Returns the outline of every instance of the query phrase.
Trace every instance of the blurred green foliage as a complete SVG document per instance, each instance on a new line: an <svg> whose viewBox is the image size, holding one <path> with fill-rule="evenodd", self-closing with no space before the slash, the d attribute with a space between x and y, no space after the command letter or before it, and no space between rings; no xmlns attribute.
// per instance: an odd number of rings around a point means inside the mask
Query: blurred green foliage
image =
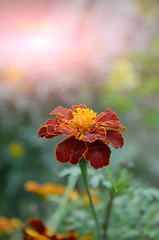
<svg viewBox="0 0 159 240"><path fill-rule="evenodd" d="M116 110L128 132L124 134L125 138L125 145L123 149L118 151L112 150L111 165L113 169L117 169L120 162L124 161L131 165L133 161L135 171L132 178L121 180L112 184L116 189L114 203L110 220L108 234L109 240L118 239L120 240L135 239L157 240L159 238L158 227L158 217L159 213L158 204L159 194L157 188L159 185L158 171L159 167L158 157L159 151L158 135L159 121L159 110L158 106L159 98L159 73L156 64L159 54L154 56L151 52L144 55L122 56L114 66L113 72L113 76L108 77L101 88L97 88L87 82L87 93L82 94L84 85L79 91L76 97L76 102L64 106L69 107L71 104L86 103L97 112L104 111L106 107ZM0 174L0 190L1 194L0 203L0 214L9 217L17 217L25 222L31 217L41 217L45 219L49 218L50 212L54 212L56 208L56 204L49 203L41 200L38 196L25 191L23 185L29 180L33 180L39 183L43 183L52 181L56 183L65 183L67 179L65 175L68 169L62 170L70 164L61 165L55 160L54 151L57 143L61 141L63 137L59 137L52 140L42 140L37 138L37 133L38 127L42 125L49 116L48 113L58 105L64 105L59 96L54 96L55 101L48 96L44 103L35 98L28 100L28 107L19 110L14 102L4 102L3 107L1 101L1 107L3 111L3 115L1 115L0 142L1 149ZM83 234L91 232L94 223L89 205L82 210L82 206L83 202L80 200L68 206L62 224L63 228L59 231L66 231L74 229L78 229L79 233ZM96 207L102 223L103 215L103 210L106 206L109 198L108 190L112 185L111 179L107 178L103 181L99 173L95 173L90 180L91 184L95 187L102 187L101 200L102 203ZM127 80L131 72L131 84L127 84ZM121 75L121 83L118 82L118 75ZM122 73L120 74L120 63L122 66ZM63 178L59 177L58 173L63 174ZM72 173L76 175L76 171L71 169ZM85 228L85 222L87 222L87 228ZM56 198L57 203L61 200ZM3 235L1 239L6 239ZM119 83L116 86L115 81Z"/></svg>
<svg viewBox="0 0 159 240"><path fill-rule="evenodd" d="M159 225L159 190L155 188L148 188L142 184L138 179L134 179L134 171L135 169L133 165L122 162L115 169L111 166L97 171L89 167L89 181L92 188L96 190L96 196L99 200L95 205L96 210L100 220L100 224L103 225L106 220L105 217L107 214L109 201L112 201L111 209L108 221L107 239L132 240L136 239L157 240L159 236L158 223ZM60 220L58 228L59 232L77 231L79 235L91 234L96 237L96 231L95 224L90 206L90 205L86 203L83 197L83 191L81 187L81 181L79 168L75 166L61 170L63 171L59 174L63 177L67 175L69 183L74 184L75 178L78 179L77 186L79 193L82 190L81 194L76 198L68 202L66 207L61 212L61 204L65 196L61 200L61 196L48 196L48 201L54 205L58 204L53 216L56 215ZM51 222L47 221L48 226L51 226L53 223L51 218ZM54 221L57 218L53 217Z"/></svg>
<svg viewBox="0 0 159 240"><path fill-rule="evenodd" d="M159 133L158 135L159 126L159 36L156 36L152 45L144 52L129 54L124 54L117 59L112 67L112 71L105 78L102 83L98 84L98 81L89 79L76 90L62 90L57 93L54 90L44 97L35 96L31 94L23 97L18 94L1 100L0 105L1 112L0 123L0 214L9 218L16 217L25 222L32 216L48 219L56 209L60 201L60 197L54 197L53 200L46 201L35 195L24 190L24 185L28 180L33 180L39 183L52 182L60 184L66 184L67 175L79 175L79 167L72 169L69 164L61 165L56 161L54 153L55 147L62 140L62 136L51 140L42 140L37 138L37 130L49 117L49 112L59 105L69 107L72 105L81 103L86 104L98 113L108 108L115 110L121 118L121 122L129 131L124 133L125 141L125 145L123 149L116 151L112 149L111 164L109 167L103 170L95 171L89 168L90 183L93 188L99 188L100 192L99 196L100 202L96 207L101 223L103 223L104 214L110 195L110 189L114 195L112 210L110 217L108 232L108 240L112 240L116 239L121 240L159 240L159 193L158 189L159 185L159 177L158 173L159 165ZM68 205L61 226L60 232L77 229L80 234L89 233L93 231L94 221L89 206L84 206L84 201L80 199ZM138 1L141 10L145 13L149 12L155 15L158 10L158 1L146 1ZM0 239L19 240L18 235L9 237L3 235ZM76 189L80 192L82 187L81 179L76 185ZM72 96L72 100L67 102L64 97L70 95ZM87 222L87 228L84 226Z"/></svg>

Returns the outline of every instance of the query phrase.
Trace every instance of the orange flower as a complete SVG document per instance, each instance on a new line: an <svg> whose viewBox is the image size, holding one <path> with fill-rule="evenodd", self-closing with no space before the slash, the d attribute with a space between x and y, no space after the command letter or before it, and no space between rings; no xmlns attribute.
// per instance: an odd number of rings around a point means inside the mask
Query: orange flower
<svg viewBox="0 0 159 240"><path fill-rule="evenodd" d="M120 120L115 111L108 109L104 112L98 115L92 110L88 109L86 105L80 105L82 104L72 106L72 110L64 108L60 106L50 113L51 115L56 114L56 118L54 120L50 119L46 120L46 125L39 128L38 135L39 137L48 139L53 138L59 135L64 135L68 136L65 140L60 143L55 150L56 158L60 163L65 163L69 162L74 165L79 162L83 155L86 161L90 161L90 164L93 168L98 169L109 165L110 159L111 151L108 145L109 143L116 149L123 147L124 141L122 134L117 130L121 128L126 131L126 129L121 123L120 125Z"/></svg>
<svg viewBox="0 0 159 240"><path fill-rule="evenodd" d="M30 181L26 182L24 186L25 190L35 193L43 197L45 197L50 194L55 195L63 195L66 189L67 188L63 185L57 185L52 183L48 183L41 185L34 181ZM69 200L70 201L75 200L79 198L79 195L77 191L75 190L74 190L70 193Z"/></svg>
<svg viewBox="0 0 159 240"><path fill-rule="evenodd" d="M24 186L24 188L28 191L30 191L40 195L44 197L49 194L58 195L62 195L65 191L65 186L61 185L57 185L52 183L48 183L41 185L33 181L28 181Z"/></svg>
<svg viewBox="0 0 159 240"><path fill-rule="evenodd" d="M21 225L23 225L19 219L15 218L8 219L2 216L0 216L0 234L6 233L7 234L8 234L16 230L18 228L23 226Z"/></svg>
<svg viewBox="0 0 159 240"><path fill-rule="evenodd" d="M49 235L49 229L45 227L42 221L43 220L37 219L30 219L28 223L31 228L24 228L23 230L24 236L24 240L91 240L93 239L91 235L87 235L82 237L78 237L76 233L72 232L69 233L65 235L56 235L58 234Z"/></svg>

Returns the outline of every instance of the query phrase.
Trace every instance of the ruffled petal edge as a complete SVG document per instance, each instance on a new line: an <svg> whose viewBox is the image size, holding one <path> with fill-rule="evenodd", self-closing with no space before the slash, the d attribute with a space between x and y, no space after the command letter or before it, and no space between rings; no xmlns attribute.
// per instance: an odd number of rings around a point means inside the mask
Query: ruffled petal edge
<svg viewBox="0 0 159 240"><path fill-rule="evenodd" d="M65 163L69 162L74 165L75 165L79 162L82 157L83 154L86 150L86 146L84 142L82 141L80 141L73 136L70 136L57 145L56 149L55 150L56 159L61 163Z"/></svg>
<svg viewBox="0 0 159 240"><path fill-rule="evenodd" d="M107 130L106 138L102 141L105 142L103 143L110 144L116 149L122 148L124 144L124 139L122 133L118 131L111 130Z"/></svg>
<svg viewBox="0 0 159 240"><path fill-rule="evenodd" d="M84 154L85 160L89 161L91 166L96 169L102 168L109 165L110 161L111 150L110 150L109 146L102 141L98 140L94 141L96 142L90 143L87 142L86 145L88 149Z"/></svg>

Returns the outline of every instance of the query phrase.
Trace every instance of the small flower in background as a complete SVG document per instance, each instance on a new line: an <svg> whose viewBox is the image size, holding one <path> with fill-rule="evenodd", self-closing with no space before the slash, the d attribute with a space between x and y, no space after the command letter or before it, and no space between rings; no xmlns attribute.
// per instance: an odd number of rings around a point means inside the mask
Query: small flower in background
<svg viewBox="0 0 159 240"><path fill-rule="evenodd" d="M4 216L0 216L0 234L9 234L13 232L17 229L23 226L22 222L19 219L15 218L8 219L5 217Z"/></svg>
<svg viewBox="0 0 159 240"><path fill-rule="evenodd" d="M28 226L29 224L30 228L24 228L23 230L24 236L24 240L93 240L93 238L91 235L81 236L83 237L78 237L78 236L75 232L71 232L64 235L55 234L51 235L49 235L49 229L44 225L42 220L40 219L31 219L28 222Z"/></svg>
<svg viewBox="0 0 159 240"><path fill-rule="evenodd" d="M92 110L88 109L86 105L80 105L82 104L72 106L72 109L67 109L60 106L50 113L52 115L56 114L56 118L54 120L50 119L46 120L46 125L39 128L38 135L39 137L48 139L53 138L59 135L64 135L68 136L65 140L60 143L55 150L56 158L60 163L65 163L69 162L74 165L78 163L84 154L85 160L90 162L90 164L93 168L98 169L109 165L110 159L111 151L108 144L111 144L115 149L122 148L124 144L123 134L116 130L122 129L126 132L126 128L121 124L120 125L120 120L115 111L108 109L104 112L98 115Z"/></svg>
<svg viewBox="0 0 159 240"><path fill-rule="evenodd" d="M81 194L80 194L75 190L73 190L70 195L69 198L69 200L73 201L71 200L77 201L75 200L80 200L84 201L84 205L90 205L90 203L87 193L85 192ZM90 190L92 197L93 204L95 205L99 204L100 200L98 197L99 189L96 189L90 188Z"/></svg>
<svg viewBox="0 0 159 240"><path fill-rule="evenodd" d="M100 200L97 195L98 195L98 194L100 190L98 189L96 189L90 188L90 190L92 198L93 204L95 205L99 204ZM84 194L84 199L87 205L90 205L90 203L88 195L85 191Z"/></svg>
<svg viewBox="0 0 159 240"><path fill-rule="evenodd" d="M53 183L48 183L41 185L34 181L29 181L27 182L26 182L24 186L25 190L35 193L43 197L46 197L48 195L63 195L66 189L67 188L63 185L57 185ZM73 190L70 195L69 198L69 200L75 200L79 198L79 195L77 191L75 190Z"/></svg>
<svg viewBox="0 0 159 240"><path fill-rule="evenodd" d="M25 149L24 145L19 142L13 142L9 144L8 148L9 152L12 157L19 158L23 156L25 151Z"/></svg>
<svg viewBox="0 0 159 240"><path fill-rule="evenodd" d="M41 197L45 197L48 195L63 195L66 189L67 188L63 185L57 185L52 183L48 183L41 185L34 181L29 181L25 183L24 188L26 190L32 192L41 196ZM69 197L69 201L75 201L80 199L81 198L84 200L87 205L89 205L89 199L85 191L81 196L76 190L74 190L70 193ZM93 203L95 204L95 205L99 203L100 200L99 199L97 195L99 193L99 189L94 190L93 188L90 189L92 196Z"/></svg>
<svg viewBox="0 0 159 240"><path fill-rule="evenodd" d="M49 194L58 195L62 195L65 191L65 186L63 185L57 185L52 183L48 183L41 185L34 181L29 181L27 182L26 182L24 186L25 190L33 192L44 197Z"/></svg>

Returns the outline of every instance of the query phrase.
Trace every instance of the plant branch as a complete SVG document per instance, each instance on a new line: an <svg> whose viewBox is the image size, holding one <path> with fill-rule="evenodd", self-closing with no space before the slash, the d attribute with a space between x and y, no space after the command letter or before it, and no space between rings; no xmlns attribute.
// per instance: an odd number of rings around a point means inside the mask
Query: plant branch
<svg viewBox="0 0 159 240"><path fill-rule="evenodd" d="M87 169L87 163L85 159L83 158L82 158L79 163L81 170L81 172L83 179L87 194L88 194L89 199L91 207L95 221L97 228L98 235L99 239L98 237L99 240L103 240L102 234L101 232L101 228L99 224L99 223L95 210L94 206L90 192L88 184Z"/></svg>
<svg viewBox="0 0 159 240"><path fill-rule="evenodd" d="M108 204L106 209L105 220L103 224L103 239L106 240L107 240L108 227L109 225L110 218L113 202L114 196L113 189L110 189L109 195L109 199Z"/></svg>
<svg viewBox="0 0 159 240"><path fill-rule="evenodd" d="M69 178L67 186L64 194L59 205L59 206L55 212L51 217L48 222L48 224L52 230L53 233L58 231L58 229L64 216L67 211L67 206L69 197L75 186L75 185L77 182L79 176L75 176L74 178Z"/></svg>

